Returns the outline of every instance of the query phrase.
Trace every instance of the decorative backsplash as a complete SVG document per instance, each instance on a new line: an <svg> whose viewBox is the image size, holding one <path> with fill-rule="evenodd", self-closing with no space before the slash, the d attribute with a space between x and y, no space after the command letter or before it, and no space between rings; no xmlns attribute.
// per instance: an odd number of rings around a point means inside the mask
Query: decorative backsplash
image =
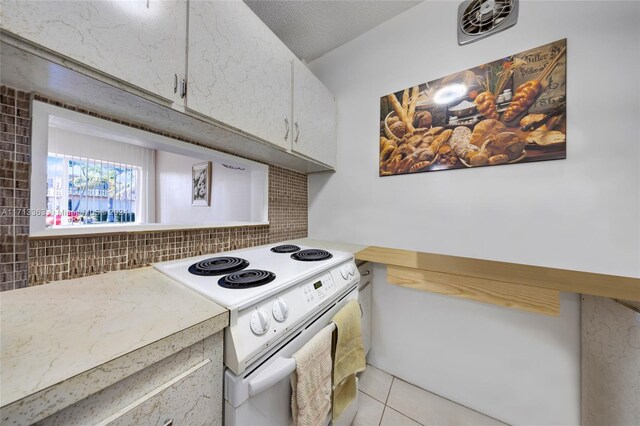
<svg viewBox="0 0 640 426"><path fill-rule="evenodd" d="M30 148L30 94L4 86L0 89L1 98L0 173L0 291L40 284L52 281L80 277L104 272L142 267L151 263L277 242L307 236L307 175L275 166L269 166L269 225L197 229L84 236L77 237L29 238L29 220L26 210L29 206ZM35 95L35 99L80 112L201 146L207 146L194 141L126 122Z"/></svg>
<svg viewBox="0 0 640 426"><path fill-rule="evenodd" d="M1 125L0 138L0 291L26 286L28 281L28 231L29 220L26 210L29 206L30 146L30 109L29 94L2 86L0 90L0 121Z"/></svg>

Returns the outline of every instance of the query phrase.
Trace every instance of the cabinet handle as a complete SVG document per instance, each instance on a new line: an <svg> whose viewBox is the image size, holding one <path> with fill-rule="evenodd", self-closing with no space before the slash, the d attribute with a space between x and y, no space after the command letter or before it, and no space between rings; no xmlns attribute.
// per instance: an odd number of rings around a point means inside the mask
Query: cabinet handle
<svg viewBox="0 0 640 426"><path fill-rule="evenodd" d="M185 98L185 97L187 93L187 83L185 78L182 78L180 82L181 90L180 89L180 94L181 98Z"/></svg>
<svg viewBox="0 0 640 426"><path fill-rule="evenodd" d="M288 138L288 137L290 129L288 118L285 117L284 121L285 121L286 128L286 132L284 138L285 142Z"/></svg>
<svg viewBox="0 0 640 426"><path fill-rule="evenodd" d="M169 419L164 422L163 426L173 426L173 419Z"/></svg>
<svg viewBox="0 0 640 426"><path fill-rule="evenodd" d="M295 124L296 134L294 142L297 143L299 138L300 132L300 131L297 121L296 123L295 121L294 126Z"/></svg>
<svg viewBox="0 0 640 426"><path fill-rule="evenodd" d="M177 93L178 87L178 78L177 74L174 74L174 94Z"/></svg>
<svg viewBox="0 0 640 426"><path fill-rule="evenodd" d="M371 274L371 271L367 271L363 273L361 273L361 276L367 276Z"/></svg>

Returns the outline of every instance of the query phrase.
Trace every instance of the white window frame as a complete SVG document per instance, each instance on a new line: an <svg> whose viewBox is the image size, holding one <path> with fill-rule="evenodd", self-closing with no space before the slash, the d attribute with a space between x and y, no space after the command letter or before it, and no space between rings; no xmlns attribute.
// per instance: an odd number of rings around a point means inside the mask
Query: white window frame
<svg viewBox="0 0 640 426"><path fill-rule="evenodd" d="M260 163L166 137L52 105L38 101L32 101L32 141L31 194L30 236L34 237L109 233L118 232L137 232L158 230L189 229L208 227L226 227L260 225L268 225L268 166ZM191 225L171 224L138 223L59 227L46 228L47 155L48 156L49 125L51 118L75 121L94 130L111 139L181 155L210 160L215 166L225 164L240 167L251 171L252 183L257 189L252 195L252 221L236 221L190 224Z"/></svg>

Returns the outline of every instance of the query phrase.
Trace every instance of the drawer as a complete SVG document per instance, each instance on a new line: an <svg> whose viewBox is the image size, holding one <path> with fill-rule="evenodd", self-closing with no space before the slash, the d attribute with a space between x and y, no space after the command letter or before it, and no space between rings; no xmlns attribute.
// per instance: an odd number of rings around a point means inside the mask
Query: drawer
<svg viewBox="0 0 640 426"><path fill-rule="evenodd" d="M129 425L154 425L158 426L201 425L210 425L218 422L222 419L216 419L219 409L212 402L215 391L220 393L222 389L216 389L214 377L215 373L213 361L206 359L172 380L153 390L104 421L100 425L120 426Z"/></svg>

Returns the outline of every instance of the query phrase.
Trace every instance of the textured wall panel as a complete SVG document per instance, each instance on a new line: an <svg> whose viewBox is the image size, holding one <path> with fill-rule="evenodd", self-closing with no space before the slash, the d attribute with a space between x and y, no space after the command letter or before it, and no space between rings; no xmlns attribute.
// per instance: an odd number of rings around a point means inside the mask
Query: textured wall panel
<svg viewBox="0 0 640 426"><path fill-rule="evenodd" d="M582 302L582 425L587 426L614 425L640 425L640 313L611 299L584 295Z"/></svg>

